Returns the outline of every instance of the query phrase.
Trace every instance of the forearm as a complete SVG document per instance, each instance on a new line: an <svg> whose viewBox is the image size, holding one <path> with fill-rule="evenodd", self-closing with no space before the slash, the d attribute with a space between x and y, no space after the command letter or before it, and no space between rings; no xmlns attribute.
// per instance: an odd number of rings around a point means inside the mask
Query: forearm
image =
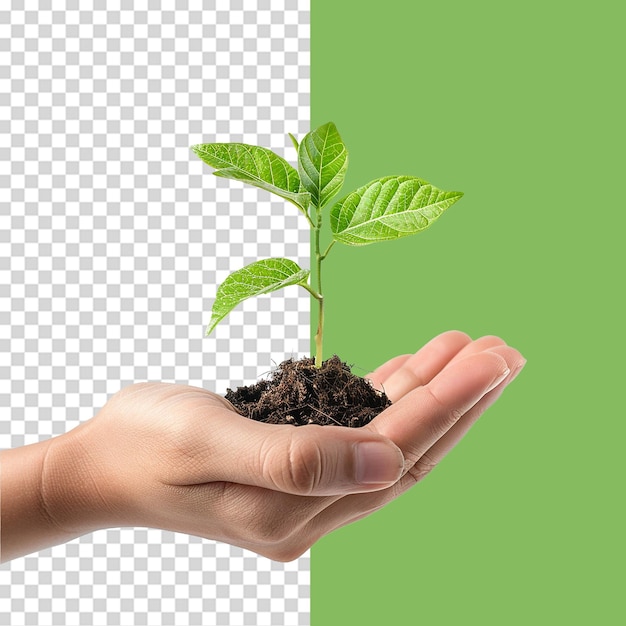
<svg viewBox="0 0 626 626"><path fill-rule="evenodd" d="M104 526L101 511L89 485L90 481L88 465L80 446L76 442L76 433L80 428L59 437L15 449L5 450L0 453L0 563L43 549L63 543Z"/></svg>
<svg viewBox="0 0 626 626"><path fill-rule="evenodd" d="M72 539L65 531L59 528L51 517L43 497L43 476L46 457L51 441L45 441L39 443L4 451L0 454L1 464L0 488L1 492L1 538L0 561L4 562L31 552Z"/></svg>

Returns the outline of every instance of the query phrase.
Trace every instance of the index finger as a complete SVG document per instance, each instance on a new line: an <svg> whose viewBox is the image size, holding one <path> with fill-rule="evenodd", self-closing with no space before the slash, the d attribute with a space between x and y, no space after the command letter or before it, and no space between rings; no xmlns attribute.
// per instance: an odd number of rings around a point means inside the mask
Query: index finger
<svg viewBox="0 0 626 626"><path fill-rule="evenodd" d="M390 360L366 377L372 382L373 386L384 391L392 402L396 402L403 396L414 388L424 385L434 378L461 350L471 343L471 337L459 331L447 331L432 339L413 355L403 355Z"/></svg>

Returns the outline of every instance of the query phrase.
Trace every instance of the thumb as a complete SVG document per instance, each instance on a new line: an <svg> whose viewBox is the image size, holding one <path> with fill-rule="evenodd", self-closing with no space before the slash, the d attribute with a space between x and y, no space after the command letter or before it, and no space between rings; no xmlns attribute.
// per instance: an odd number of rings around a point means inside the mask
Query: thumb
<svg viewBox="0 0 626 626"><path fill-rule="evenodd" d="M404 457L400 449L389 439L376 433L343 427L310 425L300 426L264 424L243 418L234 420L231 413L229 421L230 436L223 439L219 448L220 459L212 458L210 480L234 482L267 488L292 494L321 496L374 491L389 487L402 476L404 465Z"/></svg>

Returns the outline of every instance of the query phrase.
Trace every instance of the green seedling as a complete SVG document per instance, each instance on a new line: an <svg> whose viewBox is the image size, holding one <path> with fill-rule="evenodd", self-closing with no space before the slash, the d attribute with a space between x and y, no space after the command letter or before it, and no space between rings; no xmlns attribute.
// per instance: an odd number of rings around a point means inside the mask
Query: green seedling
<svg viewBox="0 0 626 626"><path fill-rule="evenodd" d="M289 135L298 153L297 169L269 149L240 143L217 143L196 145L191 148L197 156L213 168L216 176L242 181L275 194L295 205L307 221L311 229L315 259L315 280L311 281L311 272L286 258L269 258L252 263L234 272L219 286L206 336L240 303L248 298L298 284L308 291L318 304L318 324L315 340L316 348L315 365L321 368L324 325L324 298L322 288L322 265L336 242L350 246L361 246L408 236L426 230L449 207L462 197L462 192L448 192L438 189L422 179L411 176L388 176L374 180L348 194L328 208L329 203L341 190L348 164L348 153L334 123L330 122L310 132L299 143L294 136ZM325 212L329 214L332 239L322 253L320 236Z"/></svg>

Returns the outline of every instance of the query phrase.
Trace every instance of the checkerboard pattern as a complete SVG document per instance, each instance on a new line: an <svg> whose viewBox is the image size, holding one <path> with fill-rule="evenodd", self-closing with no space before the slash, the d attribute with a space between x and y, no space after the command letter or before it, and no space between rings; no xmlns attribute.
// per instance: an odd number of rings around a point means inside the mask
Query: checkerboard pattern
<svg viewBox="0 0 626 626"><path fill-rule="evenodd" d="M219 392L255 380L285 358L309 354L309 301L305 291L294 287L244 303L208 338L203 337L217 285L233 270L266 256L285 256L309 268L309 228L294 207L259 190L217 178L188 148L195 143L238 140L271 148L292 162L296 159L287 132L301 136L309 130L309 3L294 0L254 1L160 2L147 0L5 0L0 11L0 446L6 448L35 442L63 433L89 418L122 386L146 379L201 385ZM0 568L0 625L78 625L309 624L309 554L290 564L277 563L228 545L157 530L112 528L8 563Z"/></svg>

